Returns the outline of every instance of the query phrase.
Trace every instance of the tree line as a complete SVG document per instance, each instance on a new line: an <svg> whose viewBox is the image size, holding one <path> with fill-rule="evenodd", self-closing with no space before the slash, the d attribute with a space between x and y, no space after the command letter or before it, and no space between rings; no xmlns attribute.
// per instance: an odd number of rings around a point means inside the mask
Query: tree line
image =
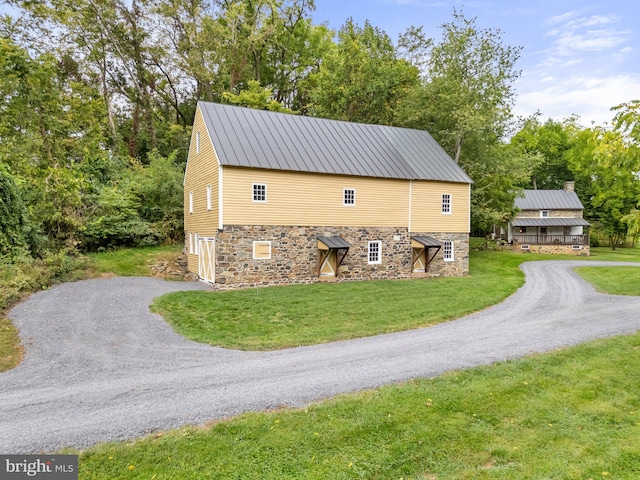
<svg viewBox="0 0 640 480"><path fill-rule="evenodd" d="M410 26L395 42L382 30L366 21L362 26L348 18L337 32L313 21L314 0L5 0L13 12L0 18L0 256L8 258L94 250L123 245L147 245L182 240L182 179L196 103L198 99L319 117L428 130L474 180L472 191L472 230L480 234L513 216L513 200L524 187L553 188L565 180L574 179L588 214L612 243L638 230L640 112L638 101L619 106L610 128L582 128L576 118L543 122L539 116L517 120L512 113L521 47L505 45L499 30L481 27L457 9L440 28L440 38L427 38L422 27Z"/></svg>

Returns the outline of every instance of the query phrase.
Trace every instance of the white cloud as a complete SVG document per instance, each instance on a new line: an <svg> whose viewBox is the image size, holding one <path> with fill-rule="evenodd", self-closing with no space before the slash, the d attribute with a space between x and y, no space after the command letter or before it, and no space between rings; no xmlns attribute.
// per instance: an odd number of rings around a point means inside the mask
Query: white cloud
<svg viewBox="0 0 640 480"><path fill-rule="evenodd" d="M544 57L539 64L540 67L561 65L568 66L583 53L600 53L613 51L626 43L632 35L631 30L616 28L621 19L615 15L601 15L579 16L579 12L573 11L559 16L553 17L546 22L553 26L544 36L551 39L550 46L541 52ZM618 52L612 52L613 56Z"/></svg>
<svg viewBox="0 0 640 480"><path fill-rule="evenodd" d="M590 126L592 122L598 125L610 124L614 114L609 110L615 106L633 99L640 99L640 76L617 75L606 77L570 77L542 89L538 88L527 88L527 84L518 86L520 92L514 110L514 114L525 117L539 111L546 117L550 117L559 120L575 114L579 115L581 123L586 126ZM528 81L523 78L520 83Z"/></svg>

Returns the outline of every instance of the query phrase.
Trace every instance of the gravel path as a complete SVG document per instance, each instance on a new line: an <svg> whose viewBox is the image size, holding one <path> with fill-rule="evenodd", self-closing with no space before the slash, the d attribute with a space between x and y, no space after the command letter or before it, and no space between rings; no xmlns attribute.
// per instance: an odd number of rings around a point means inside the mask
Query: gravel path
<svg viewBox="0 0 640 480"><path fill-rule="evenodd" d="M149 312L148 306L154 297L171 291L206 288L203 284L170 282L148 278L112 278L69 283L34 294L8 314L18 327L27 351L26 359L18 368L0 374L0 454L52 452L68 446L82 449L103 441L124 440L156 431L229 417L242 412L299 405L345 392L371 388L416 377L433 377L445 371L480 365L585 342L592 339L640 331L640 297L623 297L598 294L571 269L580 265L640 265L584 261L547 261L522 264L527 284L501 304L464 318L429 328L348 341L270 352L243 352L226 350L190 342L175 334L160 317Z"/></svg>

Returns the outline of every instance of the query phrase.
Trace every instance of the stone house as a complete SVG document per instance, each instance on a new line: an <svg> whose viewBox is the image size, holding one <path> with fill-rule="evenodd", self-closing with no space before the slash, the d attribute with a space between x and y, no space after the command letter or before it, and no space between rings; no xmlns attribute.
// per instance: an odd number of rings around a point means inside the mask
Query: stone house
<svg viewBox="0 0 640 480"><path fill-rule="evenodd" d="M205 102L198 102L184 179L185 246L189 270L219 290L269 285L309 283L324 281L407 278L413 276L455 276L468 274L471 180L426 131L335 121Z"/></svg>
<svg viewBox="0 0 640 480"><path fill-rule="evenodd" d="M583 217L584 208L574 190L574 182L566 181L563 190L524 190L524 197L516 199L515 205L520 211L508 225L508 241L513 244L514 250L541 253L561 253L587 256L590 254L589 223Z"/></svg>

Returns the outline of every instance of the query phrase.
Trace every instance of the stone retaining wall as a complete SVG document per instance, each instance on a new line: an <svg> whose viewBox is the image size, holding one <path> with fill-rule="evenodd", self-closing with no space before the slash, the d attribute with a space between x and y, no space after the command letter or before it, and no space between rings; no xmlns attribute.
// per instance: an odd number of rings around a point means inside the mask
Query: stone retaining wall
<svg viewBox="0 0 640 480"><path fill-rule="evenodd" d="M406 228L285 226L226 226L216 237L216 288L220 290L272 285L314 283L318 281L318 236L340 236L352 245L339 270L336 281L411 278L411 237ZM469 238L467 234L451 234L420 232L411 235L428 235L440 241L454 240L454 261L444 261L442 248L429 266L429 272L424 276L459 276L468 274L469 264ZM253 259L253 241L271 241L271 259ZM382 241L381 264L368 264L368 241Z"/></svg>

